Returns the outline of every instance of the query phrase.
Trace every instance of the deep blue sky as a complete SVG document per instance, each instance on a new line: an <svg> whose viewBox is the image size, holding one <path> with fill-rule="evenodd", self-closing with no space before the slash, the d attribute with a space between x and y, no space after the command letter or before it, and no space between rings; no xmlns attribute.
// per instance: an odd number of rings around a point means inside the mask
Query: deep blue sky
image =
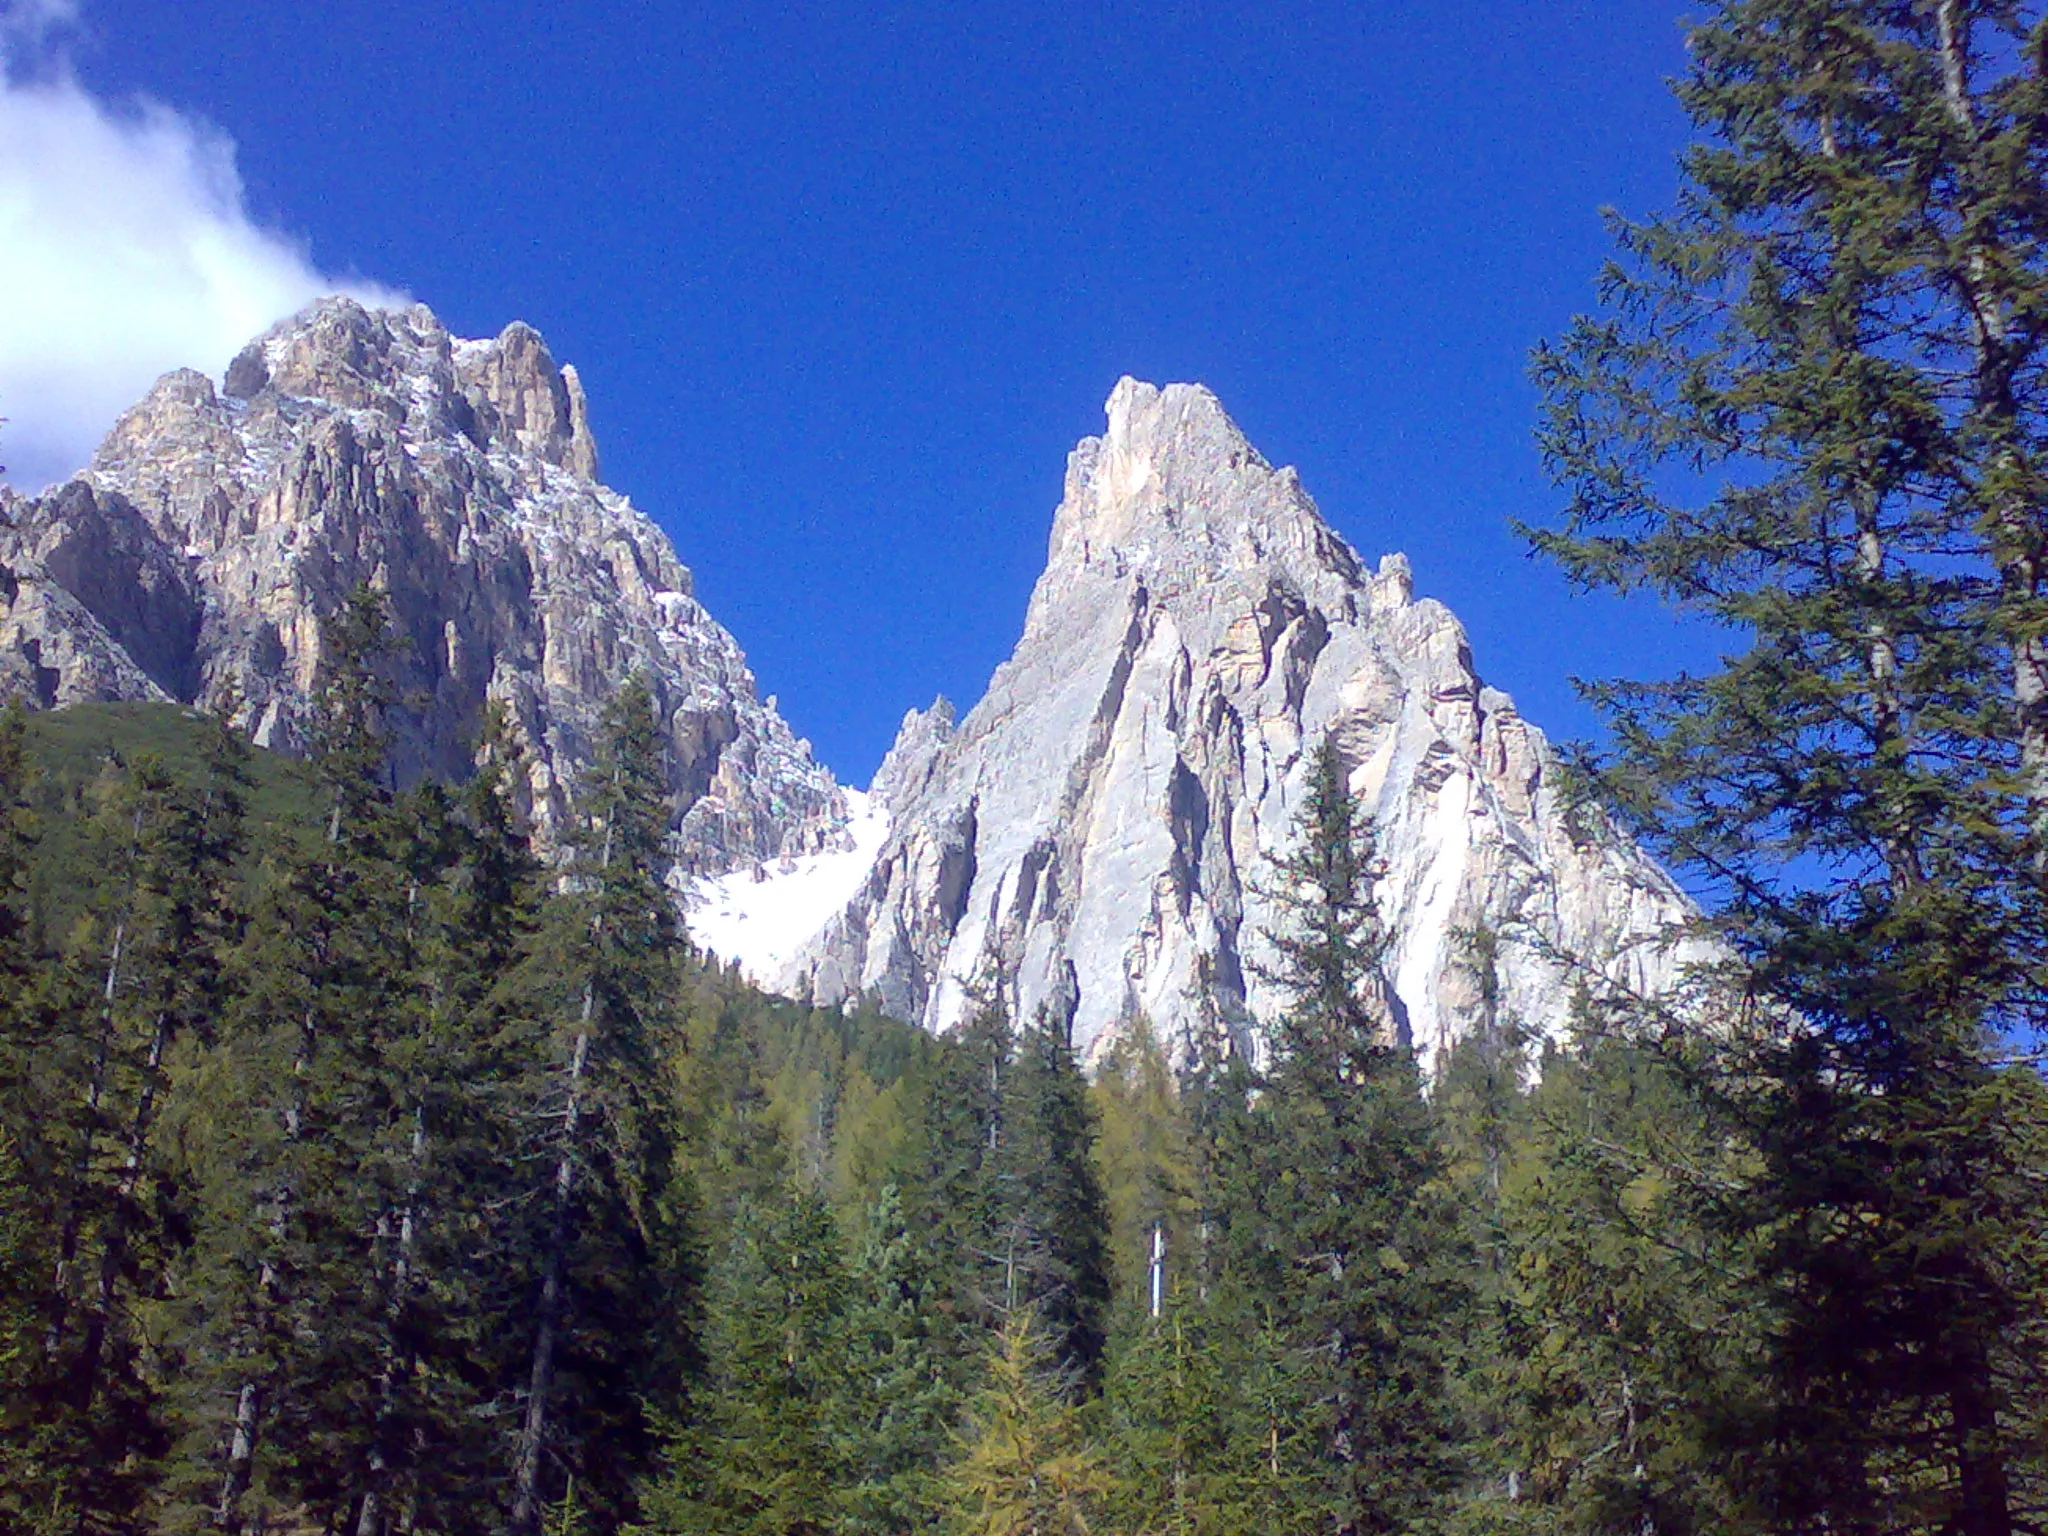
<svg viewBox="0 0 2048 1536"><path fill-rule="evenodd" d="M1641 213L1669 202L1685 126L1664 82L1684 66L1676 0L1211 5L583 3L326 0L89 0L78 70L97 92L146 94L212 120L236 140L255 213L308 241L319 264L404 287L466 335L528 319L585 375L607 478L670 529L707 605L733 630L793 724L848 782L866 782L905 708L943 691L968 706L1017 636L1073 440L1101 429L1101 403L1119 375L1207 382L1271 461L1296 464L1326 514L1367 556L1405 548L1422 592L1445 599L1470 627L1481 670L1558 735L1591 729L1565 679L1666 666L1679 642L1661 613L1574 597L1506 529L1555 505L1533 448L1526 351L1591 302L1606 203Z"/></svg>

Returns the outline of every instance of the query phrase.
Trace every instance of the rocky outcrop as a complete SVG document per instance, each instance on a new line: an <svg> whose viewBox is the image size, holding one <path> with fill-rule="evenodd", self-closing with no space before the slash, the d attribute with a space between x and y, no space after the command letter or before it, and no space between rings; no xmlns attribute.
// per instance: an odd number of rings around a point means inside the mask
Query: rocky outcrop
<svg viewBox="0 0 2048 1536"><path fill-rule="evenodd" d="M169 695L133 659L87 604L51 575L34 553L50 533L39 517L40 506L0 489L0 698L19 698L36 708L56 708L76 703L166 699Z"/></svg>
<svg viewBox="0 0 2048 1536"><path fill-rule="evenodd" d="M601 483L582 387L530 327L516 323L493 341L457 340L424 307L382 312L331 299L276 328L237 356L219 386L195 371L169 374L114 428L83 477L34 502L11 497L0 552L17 587L0 630L0 685L50 705L85 697L171 697L208 706L231 700L259 744L296 751L325 656L322 624L362 582L386 593L398 640L394 759L401 779L466 773L487 708L502 703L530 749L532 807L544 831L564 814L607 696L634 671L646 674L665 728L679 863L704 872L827 846L841 836L847 807L835 782L759 693L739 647L694 598L691 576L658 526Z"/></svg>
<svg viewBox="0 0 2048 1536"><path fill-rule="evenodd" d="M1463 629L1440 603L1415 599L1407 561L1392 555L1371 572L1321 518L1292 470L1268 466L1204 388L1122 381L1108 403L1108 432L1076 448L1021 642L964 721L913 712L875 783L893 828L860 892L789 967L780 984L828 1003L872 993L892 1012L942 1030L958 1021L978 988L996 988L1021 1015L1047 1006L1071 1018L1078 1048L1089 1055L1140 1016L1182 1050L1193 1029L1219 1023L1253 1050L1279 1001L1259 971L1264 933L1275 917L1263 885L1271 856L1288 844L1313 743L1330 732L1372 813L1385 869L1378 898L1394 939L1387 965L1399 1018L1427 1061L1472 1025L1484 1005L1473 934L1483 926L1499 934L1500 1005L1532 1027L1557 1032L1580 980L1604 976L1653 990L1670 985L1698 943L1674 938L1693 914L1680 890L1595 810L1566 802L1546 739L1476 673Z"/></svg>
<svg viewBox="0 0 2048 1536"><path fill-rule="evenodd" d="M35 571L68 594L90 614L107 640L120 649L165 697L190 697L198 688L197 645L202 603L185 562L163 543L133 505L116 492L104 492L80 479L35 502L16 502L11 526L0 532L0 545L17 568Z"/></svg>

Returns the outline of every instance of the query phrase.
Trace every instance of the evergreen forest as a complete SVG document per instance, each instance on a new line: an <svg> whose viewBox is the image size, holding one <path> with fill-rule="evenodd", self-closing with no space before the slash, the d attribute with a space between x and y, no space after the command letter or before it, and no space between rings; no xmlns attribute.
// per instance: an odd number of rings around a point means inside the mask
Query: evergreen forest
<svg viewBox="0 0 2048 1536"><path fill-rule="evenodd" d="M1610 817L1687 880L1713 953L1679 994L1646 998L1590 964L1568 1020L1519 1019L1501 1003L1502 932L1463 934L1475 1022L1440 1060L1419 1063L1391 1001L1371 827L1338 738L1308 744L1296 824L1263 878L1282 916L1265 938L1282 1007L1257 1049L1223 1031L1165 1041L1134 1017L1088 1076L1057 1018L1007 1016L999 983L949 1036L765 996L688 944L668 881L669 805L647 690L629 680L610 705L569 836L542 850L521 818L519 744L488 718L466 783L392 783L387 616L365 589L334 617L304 760L259 753L223 720L164 705L87 706L0 718L0 1523L5 1536L885 1536L1235 1536L1239 1533L1452 1536L2015 1536L2048 1522L2048 330L2048 21L2000 0L1714 0L1694 24L1679 98L1697 133L1670 213L1615 226L1598 309L1534 354L1541 441L1561 510L1530 542L1582 588L1652 597L1714 627L1717 657L1675 680L1591 685L1609 735L1571 764L1586 824Z"/></svg>

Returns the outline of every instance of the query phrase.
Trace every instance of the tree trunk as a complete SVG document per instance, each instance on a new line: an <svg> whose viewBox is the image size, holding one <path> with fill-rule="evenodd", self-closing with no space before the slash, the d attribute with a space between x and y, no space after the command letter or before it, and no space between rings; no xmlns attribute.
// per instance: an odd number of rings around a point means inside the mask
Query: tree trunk
<svg viewBox="0 0 2048 1536"><path fill-rule="evenodd" d="M581 1092L594 1016L596 982L587 976L582 996L579 1023L569 1066L562 1149L554 1178L554 1211L530 1375L527 1411L521 1435L515 1481L515 1500L511 1526L512 1536L538 1536L540 1517L539 1478L554 1371L554 1357L564 1297L569 1246L573 1235L575 1161L581 1117ZM614 829L608 820L599 862L600 874L610 868ZM602 911L591 920L593 938L603 933Z"/></svg>
<svg viewBox="0 0 2048 1536"><path fill-rule="evenodd" d="M528 1403L520 1441L511 1529L513 1536L538 1536L540 1515L539 1478L570 1242L573 1232L573 1200L576 1140L580 1118L580 1093L594 1008L594 983L585 982L580 1025L573 1049L569 1072L569 1093L564 1122L564 1148L556 1167L554 1211L529 1382Z"/></svg>
<svg viewBox="0 0 2048 1536"><path fill-rule="evenodd" d="M1972 320L1976 356L1975 411L1991 429L1991 436L2011 442L2017 437L2006 302L1993 286L1994 267L1980 241L1968 258L1961 296ZM2037 868L2048 863L2048 638L2024 633L2012 643L2011 692L2018 728L2022 775L2031 804L2029 819ZM1992 527L1994 556L2007 602L2028 609L2040 603L2048 570L2048 552L2035 508L2006 494L1986 510ZM1934 10L1945 105L1957 130L1973 139L1979 131L1969 83L1970 50L1969 21L1959 0L1937 0ZM2016 449L2007 446L1999 468L2010 471Z"/></svg>
<svg viewBox="0 0 2048 1536"><path fill-rule="evenodd" d="M2005 1443L1988 1387L1990 1369L1983 1350L1974 1341L1965 1349L1957 1381L1949 1395L1958 1480L1953 1529L1957 1536L2012 1536L2014 1527L2010 1509L2010 1492Z"/></svg>
<svg viewBox="0 0 2048 1536"><path fill-rule="evenodd" d="M262 1394L257 1383L245 1381L238 1396L236 1420L215 1520L222 1530L236 1534L242 1529L239 1506L251 1483ZM296 1144L301 1137L306 1106L306 1080L318 1041L316 1015L310 1001L301 1021L301 1034L293 1065L293 1095L284 1115L287 1148ZM266 1319L278 1285L277 1267L266 1259L259 1268L256 1303L259 1328ZM288 1228L293 1189L288 1171L280 1180L270 1227L280 1245ZM342 796L335 793L325 839L330 850L341 841ZM314 960L316 975L325 958L324 940L317 941Z"/></svg>
<svg viewBox="0 0 2048 1536"><path fill-rule="evenodd" d="M368 1480L356 1526L356 1536L377 1536L389 1466L383 1448L395 1407L399 1370L395 1339L411 1281L416 1230L416 1213L426 1141L422 1111L415 1105L413 1131L409 1151L411 1170L405 1205L400 1214L396 1255L393 1259L384 1335L380 1342L377 1406L372 1424Z"/></svg>
<svg viewBox="0 0 2048 1536"><path fill-rule="evenodd" d="M118 1187L94 1301L76 1369L76 1393L80 1413L90 1416L97 1390L99 1367L110 1322L119 1275L126 1262L131 1206L140 1176L154 1114L159 1075L172 1030L171 1015L167 1009L159 1014L147 1063L147 1069L128 1136L126 1158Z"/></svg>

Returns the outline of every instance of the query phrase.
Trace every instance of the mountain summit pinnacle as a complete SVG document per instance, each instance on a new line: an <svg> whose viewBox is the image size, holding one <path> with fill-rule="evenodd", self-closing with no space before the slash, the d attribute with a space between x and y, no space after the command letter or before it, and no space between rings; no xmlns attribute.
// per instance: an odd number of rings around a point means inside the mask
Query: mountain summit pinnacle
<svg viewBox="0 0 2048 1536"><path fill-rule="evenodd" d="M1358 579L1356 556L1326 526L1292 469L1276 470L1258 453L1210 390L1198 384L1151 385L1125 376L1106 404L1107 429L1101 437L1084 439L1070 457L1066 488L1050 537L1049 566L1119 564L1125 571L1143 568L1160 580L1230 571L1273 570L1313 586L1322 577L1347 582Z"/></svg>
<svg viewBox="0 0 2048 1536"><path fill-rule="evenodd" d="M1407 560L1389 555L1374 574L1322 518L1293 470L1269 465L1205 387L1123 379L1108 399L1106 432L1076 446L1021 640L973 710L950 731L910 730L881 773L892 828L863 887L777 980L824 1003L875 994L889 1011L946 1030L991 993L1022 1017L1047 1008L1071 1021L1076 1048L1092 1056L1141 1019L1179 1053L1199 1031L1220 1026L1255 1051L1280 1000L1260 977L1264 929L1275 917L1259 885L1270 857L1287 845L1314 743L1329 733L1373 818L1386 871L1377 894L1393 940L1387 963L1398 1016L1428 1060L1498 1004L1535 1028L1559 1033L1576 984L1603 976L1651 989L1670 984L1691 944L1672 940L1692 910L1670 879L1596 814L1567 814L1548 743L1475 673L1464 631L1438 602L1414 599ZM1498 987L1482 982L1473 932L1498 932Z"/></svg>

